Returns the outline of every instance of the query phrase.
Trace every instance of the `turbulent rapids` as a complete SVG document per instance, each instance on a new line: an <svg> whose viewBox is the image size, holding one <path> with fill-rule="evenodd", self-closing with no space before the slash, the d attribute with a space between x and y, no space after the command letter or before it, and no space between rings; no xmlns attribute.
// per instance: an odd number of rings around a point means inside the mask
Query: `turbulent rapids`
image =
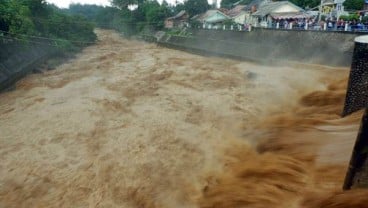
<svg viewBox="0 0 368 208"><path fill-rule="evenodd" d="M368 207L368 192L363 190L340 192L358 127L361 111L341 120L340 116L344 99L348 73L347 69L300 65L284 66L269 66L218 58L203 57L136 41L124 39L112 31L98 30L99 43L87 48L74 59L47 73L31 75L17 83L17 90L0 94L0 207L13 208L68 207L185 208L229 208L234 207L271 208L319 208Z"/></svg>

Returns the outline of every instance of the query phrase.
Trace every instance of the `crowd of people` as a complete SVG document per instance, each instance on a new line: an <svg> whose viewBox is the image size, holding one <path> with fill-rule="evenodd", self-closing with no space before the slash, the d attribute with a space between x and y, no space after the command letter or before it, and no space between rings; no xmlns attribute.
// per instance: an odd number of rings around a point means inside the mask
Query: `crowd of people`
<svg viewBox="0 0 368 208"><path fill-rule="evenodd" d="M355 20L348 21L343 19L335 20L337 19L329 19L318 21L317 19L313 18L304 18L302 19L281 19L273 20L271 24L268 25L269 28L284 29L289 29L312 30L327 30L350 31L368 31L368 19L367 21Z"/></svg>
<svg viewBox="0 0 368 208"><path fill-rule="evenodd" d="M337 21L332 21L332 24L337 27L335 28L338 30L344 30L346 24L348 26L349 30L356 31L356 30L360 31L365 30L363 31L368 30L368 20L364 21L358 20L359 21L354 20L350 21L346 21L342 19L341 19Z"/></svg>
<svg viewBox="0 0 368 208"><path fill-rule="evenodd" d="M309 18L286 18L270 19L267 21L262 21L255 24L236 24L228 25L218 24L214 25L208 24L209 25L203 24L196 27L210 29L237 30L244 31L251 31L251 27L258 27L276 29L299 30L312 30L333 31L368 32L368 18L363 18L350 20L346 20L342 18L339 19L335 18L323 18L322 20L318 20L318 17L311 17ZM190 27L189 23L187 26Z"/></svg>

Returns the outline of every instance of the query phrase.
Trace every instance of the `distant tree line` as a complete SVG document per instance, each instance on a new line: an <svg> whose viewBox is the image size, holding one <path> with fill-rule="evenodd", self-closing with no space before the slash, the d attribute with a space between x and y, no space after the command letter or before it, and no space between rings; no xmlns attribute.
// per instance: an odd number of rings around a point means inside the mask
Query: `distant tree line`
<svg viewBox="0 0 368 208"><path fill-rule="evenodd" d="M0 0L0 37L14 38L26 41L32 38L33 39L38 37L44 39L50 40L51 43L63 49L76 49L96 40L96 36L93 31L94 27L86 18L80 15L69 15L53 5L48 4L45 0Z"/></svg>
<svg viewBox="0 0 368 208"><path fill-rule="evenodd" d="M350 10L363 10L364 4L364 0L346 0L344 3L345 9Z"/></svg>
<svg viewBox="0 0 368 208"><path fill-rule="evenodd" d="M74 15L78 14L94 22L98 27L115 29L124 33L127 35L133 35L144 30L160 30L164 28L164 22L166 18L173 16L183 10L187 11L191 17L209 10L210 6L206 0L187 0L182 3L178 3L174 5L170 5L164 0L161 4L156 0L112 0L112 7L105 7L93 5L88 5L74 4L70 5L69 9L64 10L66 13Z"/></svg>

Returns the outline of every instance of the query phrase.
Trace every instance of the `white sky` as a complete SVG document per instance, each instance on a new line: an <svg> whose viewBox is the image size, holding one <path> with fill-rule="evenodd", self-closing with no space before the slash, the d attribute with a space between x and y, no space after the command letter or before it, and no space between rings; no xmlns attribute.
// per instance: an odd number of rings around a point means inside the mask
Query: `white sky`
<svg viewBox="0 0 368 208"><path fill-rule="evenodd" d="M59 7L63 8L67 8L68 7L70 3L74 3L89 4L106 5L110 5L110 1L108 0L46 0L47 2L52 3ZM168 3L172 4L176 1L174 0L167 0ZM212 0L208 0L210 4L211 2L212 4ZM182 2L182 0L177 0L180 2ZM157 0L160 2L163 0Z"/></svg>

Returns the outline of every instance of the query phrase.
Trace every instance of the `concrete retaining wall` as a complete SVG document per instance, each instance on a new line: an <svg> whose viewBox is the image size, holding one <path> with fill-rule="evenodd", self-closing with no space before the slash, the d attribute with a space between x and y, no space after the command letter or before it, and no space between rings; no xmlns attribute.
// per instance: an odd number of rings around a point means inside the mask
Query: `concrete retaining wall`
<svg viewBox="0 0 368 208"><path fill-rule="evenodd" d="M250 32L238 31L208 30L204 29L192 29L189 31L192 35L187 37L181 36L174 36L166 35L157 42L160 44L169 47L174 47L180 49L220 55L243 59L265 62L276 61L291 61L314 64L319 64L333 66L350 66L354 43L353 41L355 37L362 34L356 33L336 32L283 30L261 29L257 28Z"/></svg>
<svg viewBox="0 0 368 208"><path fill-rule="evenodd" d="M0 42L1 51L0 54L0 91L8 88L14 84L17 81L28 73L29 73L46 60L57 52L55 48L51 46L46 42L29 43L23 42L18 41L10 39L1 39Z"/></svg>

